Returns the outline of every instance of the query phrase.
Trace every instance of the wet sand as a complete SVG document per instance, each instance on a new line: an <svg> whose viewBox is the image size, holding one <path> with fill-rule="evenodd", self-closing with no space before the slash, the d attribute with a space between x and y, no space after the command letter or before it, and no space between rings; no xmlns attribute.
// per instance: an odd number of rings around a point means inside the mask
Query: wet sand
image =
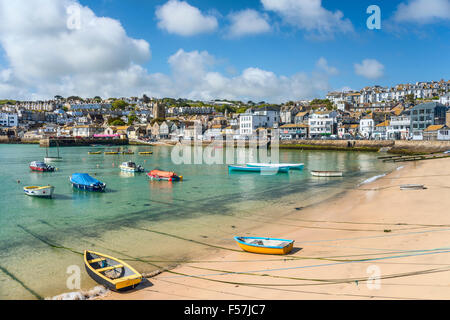
<svg viewBox="0 0 450 320"><path fill-rule="evenodd" d="M237 300L260 299L264 300L317 299L450 299L450 277L450 159L440 159L414 163L398 164L404 167L368 184L363 185L330 200L311 207L293 209L280 219L257 229L249 230L244 235L276 237L295 240L294 250L287 256L261 255L241 252L232 238L225 246L233 250L216 250L214 255L202 256L195 263L189 262L147 280L133 291L126 293L111 293L102 299L167 300L189 299L196 300ZM426 190L400 190L401 184L425 184Z"/></svg>

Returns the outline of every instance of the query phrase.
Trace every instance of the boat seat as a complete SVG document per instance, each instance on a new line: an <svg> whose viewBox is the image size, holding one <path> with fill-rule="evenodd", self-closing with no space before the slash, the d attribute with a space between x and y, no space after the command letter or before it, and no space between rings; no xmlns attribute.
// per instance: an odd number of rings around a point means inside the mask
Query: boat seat
<svg viewBox="0 0 450 320"><path fill-rule="evenodd" d="M289 243L291 242L283 242L278 245L280 247L284 247L291 244Z"/></svg>
<svg viewBox="0 0 450 320"><path fill-rule="evenodd" d="M104 261L106 261L106 258L98 258L96 259L88 260L89 265L90 264L99 262Z"/></svg>
<svg viewBox="0 0 450 320"><path fill-rule="evenodd" d="M255 240L250 243L251 244L260 245L264 245L264 242L261 240Z"/></svg>
<svg viewBox="0 0 450 320"><path fill-rule="evenodd" d="M95 269L95 271L100 272L102 272L116 269L125 267L121 264L113 266L97 269Z"/></svg>

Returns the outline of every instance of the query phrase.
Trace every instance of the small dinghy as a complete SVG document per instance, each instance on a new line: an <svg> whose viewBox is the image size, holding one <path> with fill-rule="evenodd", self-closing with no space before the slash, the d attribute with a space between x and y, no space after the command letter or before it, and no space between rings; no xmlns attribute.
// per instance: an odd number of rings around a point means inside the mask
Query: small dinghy
<svg viewBox="0 0 450 320"><path fill-rule="evenodd" d="M287 164L289 163L281 164L274 164L256 163L247 163L247 166L250 167L279 167L277 168L283 167L287 167L291 170L301 170L304 168L304 164L303 163L293 164Z"/></svg>
<svg viewBox="0 0 450 320"><path fill-rule="evenodd" d="M272 254L283 255L289 253L293 248L294 240L279 239L256 237L235 237L234 239L243 250L248 252L266 254Z"/></svg>
<svg viewBox="0 0 450 320"><path fill-rule="evenodd" d="M424 185L418 184L408 184L404 185L400 185L400 189L403 190L419 190L426 189Z"/></svg>
<svg viewBox="0 0 450 320"><path fill-rule="evenodd" d="M86 271L93 280L113 291L123 291L131 289L137 286L143 279L142 275L126 263L116 258L103 254L85 250L84 253L84 260Z"/></svg>
<svg viewBox="0 0 450 320"><path fill-rule="evenodd" d="M120 169L125 172L133 172L131 173L140 172L144 172L145 170L142 166L134 164L136 163L129 161L128 162L124 162L120 165Z"/></svg>
<svg viewBox="0 0 450 320"><path fill-rule="evenodd" d="M118 155L119 153L120 152L108 151L103 153L106 155Z"/></svg>
<svg viewBox="0 0 450 320"><path fill-rule="evenodd" d="M271 173L275 174L276 173L288 173L289 171L289 167L271 166L235 166L229 165L228 167L230 172L234 171L251 172L267 173L267 174Z"/></svg>
<svg viewBox="0 0 450 320"><path fill-rule="evenodd" d="M152 152L139 152L139 155L151 155L154 153Z"/></svg>
<svg viewBox="0 0 450 320"><path fill-rule="evenodd" d="M75 173L71 176L70 181L74 188L76 188L84 191L101 192L105 191L106 185L106 184L90 176L89 174L85 173Z"/></svg>
<svg viewBox="0 0 450 320"><path fill-rule="evenodd" d="M122 154L125 155L134 155L134 152L132 151L123 151Z"/></svg>
<svg viewBox="0 0 450 320"><path fill-rule="evenodd" d="M343 173L339 171L311 171L311 174L316 177L342 177L343 175Z"/></svg>
<svg viewBox="0 0 450 320"><path fill-rule="evenodd" d="M43 198L51 198L53 194L55 187L53 186L28 186L23 188L25 194L29 196Z"/></svg>
<svg viewBox="0 0 450 320"><path fill-rule="evenodd" d="M32 161L29 166L32 171L47 172L51 172L55 171L55 167L48 165L45 163L41 161Z"/></svg>
<svg viewBox="0 0 450 320"><path fill-rule="evenodd" d="M103 152L99 151L95 152L91 151L87 153L90 155L99 155Z"/></svg>
<svg viewBox="0 0 450 320"><path fill-rule="evenodd" d="M170 172L158 170L152 170L146 175L152 180L156 180L175 181L179 181L183 180L183 176L180 176L173 172Z"/></svg>

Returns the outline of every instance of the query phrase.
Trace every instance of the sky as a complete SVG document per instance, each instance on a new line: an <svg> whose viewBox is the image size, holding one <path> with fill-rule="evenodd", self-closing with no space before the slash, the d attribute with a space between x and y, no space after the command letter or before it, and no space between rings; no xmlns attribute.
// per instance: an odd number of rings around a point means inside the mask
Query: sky
<svg viewBox="0 0 450 320"><path fill-rule="evenodd" d="M330 91L358 90L369 85L394 86L401 83L450 79L450 0L226 0L16 0L0 0L0 99L35 100L51 99L56 95L89 97L100 96L104 98L148 95L156 98L169 97L199 100L222 99L279 103L290 100L322 98Z"/></svg>

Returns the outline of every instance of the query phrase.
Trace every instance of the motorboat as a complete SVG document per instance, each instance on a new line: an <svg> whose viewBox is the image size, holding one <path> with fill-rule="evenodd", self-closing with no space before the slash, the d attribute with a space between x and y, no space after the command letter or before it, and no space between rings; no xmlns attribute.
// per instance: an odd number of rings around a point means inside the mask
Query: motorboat
<svg viewBox="0 0 450 320"><path fill-rule="evenodd" d="M70 181L74 188L85 191L100 192L101 192L105 191L106 185L106 184L90 176L89 174L85 173L75 173L70 177Z"/></svg>
<svg viewBox="0 0 450 320"><path fill-rule="evenodd" d="M32 161L29 166L32 171L47 172L53 172L57 169L54 167L49 165L44 162L40 161Z"/></svg>
<svg viewBox="0 0 450 320"><path fill-rule="evenodd" d="M180 176L173 172L164 171L158 170L152 170L146 175L152 180L156 180L175 181L179 181L183 180L183 176Z"/></svg>
<svg viewBox="0 0 450 320"><path fill-rule="evenodd" d="M127 161L129 162L124 162L119 166L122 171L129 172L144 172L145 170L142 166L138 165L131 161Z"/></svg>

